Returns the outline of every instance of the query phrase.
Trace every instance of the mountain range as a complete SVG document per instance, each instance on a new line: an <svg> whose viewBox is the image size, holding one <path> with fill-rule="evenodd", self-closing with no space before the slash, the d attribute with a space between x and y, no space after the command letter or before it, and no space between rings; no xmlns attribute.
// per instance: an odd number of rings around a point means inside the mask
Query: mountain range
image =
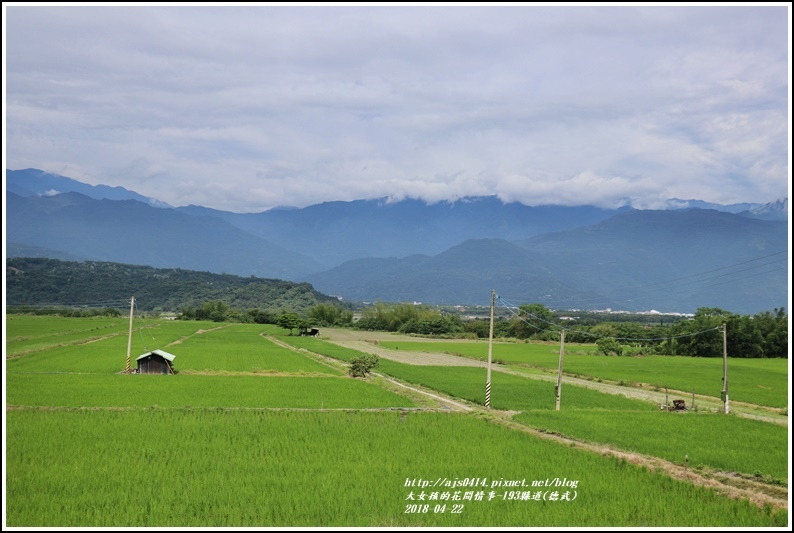
<svg viewBox="0 0 794 533"><path fill-rule="evenodd" d="M66 192L76 192L95 199L122 200L136 200L154 207L171 208L169 204L156 199L143 196L120 186L113 187L104 185L91 185L63 176L34 169L26 169L22 170L6 170L6 191L15 193L20 196L51 196Z"/></svg>
<svg viewBox="0 0 794 533"><path fill-rule="evenodd" d="M6 172L7 257L36 257L104 261L309 282L319 291L357 301L417 301L460 305L487 304L492 288L517 303L543 303L552 308L620 309L692 312L698 307L718 307L738 313L753 313L786 306L788 290L788 201L721 206L690 200L669 200L667 210L606 209L589 206L528 206L518 203L504 203L494 197L477 197L429 205L416 199L391 202L384 199L324 203L303 208L277 209L243 215L199 206L175 207L119 187L94 186L33 169Z"/></svg>

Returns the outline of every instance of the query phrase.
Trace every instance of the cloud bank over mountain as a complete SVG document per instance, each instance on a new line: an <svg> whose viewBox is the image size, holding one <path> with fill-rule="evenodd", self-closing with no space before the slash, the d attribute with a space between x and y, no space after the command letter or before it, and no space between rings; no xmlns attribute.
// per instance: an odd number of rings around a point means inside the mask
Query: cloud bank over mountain
<svg viewBox="0 0 794 533"><path fill-rule="evenodd" d="M7 32L6 57L7 168L37 168L96 184L124 187L177 206L200 205L234 212L258 212L278 205L305 206L336 200L419 198L430 203L470 196L488 196L528 204L659 207L669 198L696 198L713 203L768 202L789 196L788 137L788 8L784 6L363 6L3 6Z"/></svg>

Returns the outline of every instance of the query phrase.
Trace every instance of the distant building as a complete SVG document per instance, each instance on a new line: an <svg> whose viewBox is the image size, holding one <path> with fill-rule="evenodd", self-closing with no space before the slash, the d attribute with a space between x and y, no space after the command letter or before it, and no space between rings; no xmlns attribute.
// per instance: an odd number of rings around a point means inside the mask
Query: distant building
<svg viewBox="0 0 794 533"><path fill-rule="evenodd" d="M172 363L176 356L162 350L157 349L140 356L136 360L139 374L174 374Z"/></svg>

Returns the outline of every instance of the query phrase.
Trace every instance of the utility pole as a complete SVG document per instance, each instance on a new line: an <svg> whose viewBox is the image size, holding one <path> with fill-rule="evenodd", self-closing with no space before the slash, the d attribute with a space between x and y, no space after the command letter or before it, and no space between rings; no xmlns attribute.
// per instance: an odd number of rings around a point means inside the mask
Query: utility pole
<svg viewBox="0 0 794 533"><path fill-rule="evenodd" d="M559 411L560 409L561 384L562 380L562 368L563 364L564 344L564 330L565 329L561 330L560 351L559 355L558 376L556 387L556 410Z"/></svg>
<svg viewBox="0 0 794 533"><path fill-rule="evenodd" d="M134 297L132 295L131 300L129 330L127 351L125 371L125 374L131 374L131 360L130 362L131 354L131 343L133 323Z"/></svg>
<svg viewBox="0 0 794 533"><path fill-rule="evenodd" d="M727 335L726 324L723 324L722 328L723 332L723 384L722 397L724 404L724 413L729 415L730 409L729 402L728 385L727 362Z"/></svg>
<svg viewBox="0 0 794 533"><path fill-rule="evenodd" d="M490 309L490 324L489 339L488 352L487 375L486 385L485 404L486 408L490 408L491 380L492 350L494 327L494 313L495 291L492 290Z"/></svg>

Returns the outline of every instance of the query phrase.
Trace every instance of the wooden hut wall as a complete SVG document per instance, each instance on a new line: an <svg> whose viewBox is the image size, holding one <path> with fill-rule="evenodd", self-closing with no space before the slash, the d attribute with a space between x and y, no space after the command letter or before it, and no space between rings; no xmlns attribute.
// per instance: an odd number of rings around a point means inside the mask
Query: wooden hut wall
<svg viewBox="0 0 794 533"><path fill-rule="evenodd" d="M162 357L156 356L150 356L140 361L140 373L145 374L169 374L170 372L167 362Z"/></svg>

